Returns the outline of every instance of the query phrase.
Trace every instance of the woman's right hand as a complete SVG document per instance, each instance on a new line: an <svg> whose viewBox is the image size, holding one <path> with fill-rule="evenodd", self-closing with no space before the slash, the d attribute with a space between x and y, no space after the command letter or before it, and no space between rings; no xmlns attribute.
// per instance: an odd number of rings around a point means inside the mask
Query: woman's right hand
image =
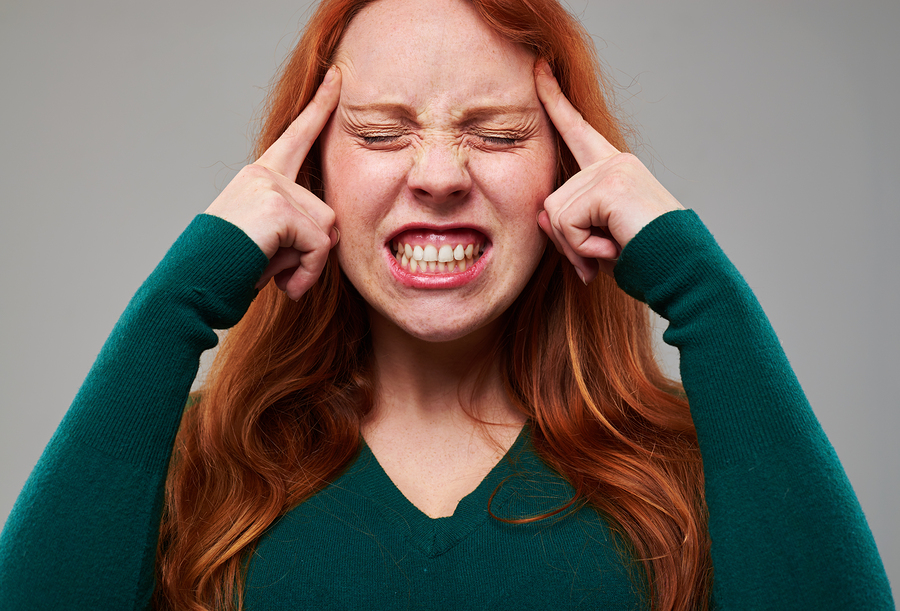
<svg viewBox="0 0 900 611"><path fill-rule="evenodd" d="M312 101L257 161L244 167L207 209L205 213L223 218L243 230L260 248L269 259L269 263L255 288L262 289L270 279L293 300L299 299L316 281L324 268L330 249L336 245L339 238L333 210L312 193L295 182L306 155L326 124L340 97L341 77L339 69L333 66L329 70Z"/></svg>

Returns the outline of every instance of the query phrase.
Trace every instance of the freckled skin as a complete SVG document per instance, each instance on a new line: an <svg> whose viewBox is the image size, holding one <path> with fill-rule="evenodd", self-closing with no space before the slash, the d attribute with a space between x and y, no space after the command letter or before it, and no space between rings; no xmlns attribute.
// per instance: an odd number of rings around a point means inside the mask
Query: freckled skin
<svg viewBox="0 0 900 611"><path fill-rule="evenodd" d="M470 6L460 2L422 2L418 0L382 0L364 9L352 22L341 43L336 60L342 75L341 101L321 137L326 203L333 208L342 237L336 251L343 271L369 304L374 333L440 343L483 335L516 298L533 273L547 241L535 220L553 186L556 162L554 134L536 92L533 73L534 57L526 50L501 39L484 24ZM478 227L487 235L486 266L472 283L451 289L406 288L392 276L384 254L388 241L409 224Z"/></svg>
<svg viewBox="0 0 900 611"><path fill-rule="evenodd" d="M497 334L497 319L517 297L533 273L549 237L587 282L601 270L611 272L616 256L643 225L680 205L633 156L620 153L596 131L589 129L546 68L522 48L499 39L478 17L467 0L378 0L356 15L315 98L261 158L243 169L206 211L241 227L271 260L257 286L271 281L296 300L317 280L331 248L336 248L340 266L368 303L375 384L372 409L360 424L362 436L393 482L413 504L432 517L452 515L459 499L473 490L516 439L525 417L510 400L497 364L482 361L483 340ZM397 235L440 242L474 235L484 254L462 274L414 274L399 268L388 243ZM322 149L325 202L294 182L302 162L317 137ZM554 193L556 132L583 169Z"/></svg>

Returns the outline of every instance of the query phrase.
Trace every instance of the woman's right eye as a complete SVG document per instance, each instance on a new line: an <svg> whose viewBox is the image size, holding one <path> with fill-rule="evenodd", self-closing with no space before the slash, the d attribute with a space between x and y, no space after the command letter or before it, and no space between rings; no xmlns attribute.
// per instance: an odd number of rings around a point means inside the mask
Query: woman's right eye
<svg viewBox="0 0 900 611"><path fill-rule="evenodd" d="M384 144L391 143L397 140L401 136L397 135L362 135L361 137L365 144L370 145Z"/></svg>

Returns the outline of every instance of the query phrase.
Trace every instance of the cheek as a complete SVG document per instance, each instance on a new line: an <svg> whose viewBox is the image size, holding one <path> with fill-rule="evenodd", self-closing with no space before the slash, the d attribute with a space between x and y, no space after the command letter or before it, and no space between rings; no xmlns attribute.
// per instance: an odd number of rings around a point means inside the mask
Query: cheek
<svg viewBox="0 0 900 611"><path fill-rule="evenodd" d="M384 214L390 206L405 183L406 170L400 159L395 156L379 154L363 150L352 144L339 144L329 149L323 160L323 176L325 192L325 201L335 212L338 226L357 224L363 221L370 223Z"/></svg>
<svg viewBox="0 0 900 611"><path fill-rule="evenodd" d="M480 187L489 200L493 201L506 222L520 223L530 230L535 229L542 234L537 224L537 212L542 209L545 199L552 193L555 181L556 162L552 155L539 152L526 151L519 155L510 155L503 158L498 157L479 159L477 167L472 166L472 171L478 175Z"/></svg>

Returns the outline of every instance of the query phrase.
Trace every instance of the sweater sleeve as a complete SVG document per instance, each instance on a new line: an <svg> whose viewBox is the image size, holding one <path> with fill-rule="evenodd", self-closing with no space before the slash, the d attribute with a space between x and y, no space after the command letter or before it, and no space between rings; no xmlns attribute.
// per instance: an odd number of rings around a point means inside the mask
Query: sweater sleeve
<svg viewBox="0 0 900 611"><path fill-rule="evenodd" d="M832 610L894 608L888 580L864 515L836 455L814 415L775 334L748 286L692 211L677 211L661 216L642 230L624 249L614 272L621 288L670 321L663 340L679 349L682 381L689 400L703 458L714 571L713 596L717 609L799 609Z"/></svg>
<svg viewBox="0 0 900 611"><path fill-rule="evenodd" d="M147 609L154 585L154 563L167 467L178 426L203 351L217 345L215 330L232 326L241 318L255 295L253 287L267 264L266 257L241 230L220 218L201 214L187 228L131 301L109 337L72 404L25 485L0 537L0 585L4 609Z"/></svg>

